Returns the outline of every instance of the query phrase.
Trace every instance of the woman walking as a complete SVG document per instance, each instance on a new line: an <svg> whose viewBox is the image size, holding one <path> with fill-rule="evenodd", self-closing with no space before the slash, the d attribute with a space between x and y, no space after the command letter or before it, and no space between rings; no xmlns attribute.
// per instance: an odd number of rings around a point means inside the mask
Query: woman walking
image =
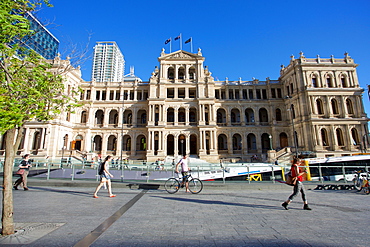
<svg viewBox="0 0 370 247"><path fill-rule="evenodd" d="M296 157L295 157L292 164L291 169L291 175L293 178L294 184L293 193L289 196L288 200L283 203L282 206L287 210L288 210L288 206L298 194L300 191L304 204L303 209L306 210L311 210L311 208L309 208L308 203L306 197L305 190L302 181L303 181L303 177L302 176L306 172L300 172L300 168L299 167L300 163L300 159Z"/></svg>
<svg viewBox="0 0 370 247"><path fill-rule="evenodd" d="M93 196L94 198L98 198L97 194L101 187L105 184L107 185L108 193L109 193L109 197L116 197L116 195L112 194L111 189L111 178L113 178L113 176L109 171L109 162L112 158L112 157L108 155L100 165L98 174L100 175L100 182L95 191Z"/></svg>
<svg viewBox="0 0 370 247"><path fill-rule="evenodd" d="M31 155L28 154L24 155L23 159L20 164L18 168L24 172L20 175L21 177L16 180L13 188L16 190L18 190L18 186L23 183L23 187L25 191L29 190L27 186L27 177L29 173L29 167L32 167L31 163L29 160L30 156Z"/></svg>

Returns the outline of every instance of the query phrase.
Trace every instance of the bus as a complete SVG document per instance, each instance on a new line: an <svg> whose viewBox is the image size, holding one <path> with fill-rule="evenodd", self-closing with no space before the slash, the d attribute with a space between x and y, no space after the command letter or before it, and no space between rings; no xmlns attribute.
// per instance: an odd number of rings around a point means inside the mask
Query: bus
<svg viewBox="0 0 370 247"><path fill-rule="evenodd" d="M312 181L322 181L320 180L329 181L353 181L356 175L355 175L354 171L367 171L370 166L370 155L367 154L365 155L343 156L339 157L317 158L311 158L305 159L309 164L311 175Z"/></svg>

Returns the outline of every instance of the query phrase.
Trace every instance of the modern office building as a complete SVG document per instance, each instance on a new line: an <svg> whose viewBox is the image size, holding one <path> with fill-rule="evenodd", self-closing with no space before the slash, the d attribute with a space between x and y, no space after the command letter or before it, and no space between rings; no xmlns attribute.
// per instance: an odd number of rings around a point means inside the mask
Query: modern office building
<svg viewBox="0 0 370 247"><path fill-rule="evenodd" d="M57 55L59 46L59 42L57 38L34 16L30 13L27 13L25 17L30 21L30 29L33 31L32 35L27 36L18 42L25 47L33 50L39 54L46 59L54 59Z"/></svg>
<svg viewBox="0 0 370 247"><path fill-rule="evenodd" d="M125 64L124 57L119 48L116 42L97 42L94 48L94 53L92 69L92 81L99 82L121 82L124 74L124 68Z"/></svg>
<svg viewBox="0 0 370 247"><path fill-rule="evenodd" d="M192 53L181 50L166 54L163 49L158 59L160 66L156 66L147 82L133 76L128 81L94 81L86 82L78 79L78 73L71 74L73 79L68 80L71 87L79 86L83 91L79 96L81 106L72 113L62 113L59 118L45 123L31 122L26 126L25 137L18 154L31 153L35 156L57 158L67 154L77 158L86 153L90 157L99 154L151 162L156 160L186 154L211 162L218 162L222 159L249 161L255 154L263 161L270 161L283 156L310 151L318 157L340 156L363 152L369 150L368 129L368 118L364 111L362 95L364 91L360 86L357 76L357 63L346 53L343 58L306 58L302 53L296 58L292 56L289 64L280 68L280 78L273 80L268 78L263 81L257 79L250 81L215 81L209 69L204 63L205 59L199 49L197 53ZM1 142L0 150L4 148L5 143Z"/></svg>

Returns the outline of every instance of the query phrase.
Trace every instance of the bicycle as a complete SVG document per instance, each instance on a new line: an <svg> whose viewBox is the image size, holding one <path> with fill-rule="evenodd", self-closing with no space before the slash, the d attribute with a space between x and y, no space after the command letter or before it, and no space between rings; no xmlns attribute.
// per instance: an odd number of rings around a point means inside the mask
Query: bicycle
<svg viewBox="0 0 370 247"><path fill-rule="evenodd" d="M361 170L358 171L354 171L354 179L353 179L355 190L356 188L359 193L362 189L366 194L370 194L369 181L369 172L364 172Z"/></svg>
<svg viewBox="0 0 370 247"><path fill-rule="evenodd" d="M164 185L165 189L168 193L173 194L177 192L180 188L185 187L185 183L184 185L182 181L183 179L177 172L178 177L174 177L170 178L166 181ZM197 194L201 192L203 188L203 184L202 181L197 178L193 178L190 172L189 173L185 178L188 181L189 185L189 191L193 194Z"/></svg>

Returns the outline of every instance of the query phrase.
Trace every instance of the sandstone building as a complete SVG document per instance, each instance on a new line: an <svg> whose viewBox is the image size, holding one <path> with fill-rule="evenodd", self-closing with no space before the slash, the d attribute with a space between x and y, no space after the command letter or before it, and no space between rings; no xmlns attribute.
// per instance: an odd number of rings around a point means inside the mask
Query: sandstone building
<svg viewBox="0 0 370 247"><path fill-rule="evenodd" d="M368 150L368 118L364 111L362 95L364 91L359 85L354 60L346 53L343 58L306 58L301 52L299 57L291 57L290 64L281 68L278 80L228 81L215 81L205 63L200 48L196 54L180 50L167 54L162 50L159 59L159 66L154 69L148 81L142 81L134 76L115 82L82 81L78 68L67 76L66 89L78 87L82 89L80 99L82 105L72 113L63 113L59 118L46 123L34 122L27 124L24 138L19 154L31 153L35 156L43 157L47 155L53 158L69 155L77 157L87 153L89 159L96 154L111 154L118 158L152 161L186 153L210 162L217 162L224 158L236 160L249 161L254 154L266 161L272 152L277 157L286 153L314 152L319 157L348 155ZM0 150L4 147L3 141Z"/></svg>

